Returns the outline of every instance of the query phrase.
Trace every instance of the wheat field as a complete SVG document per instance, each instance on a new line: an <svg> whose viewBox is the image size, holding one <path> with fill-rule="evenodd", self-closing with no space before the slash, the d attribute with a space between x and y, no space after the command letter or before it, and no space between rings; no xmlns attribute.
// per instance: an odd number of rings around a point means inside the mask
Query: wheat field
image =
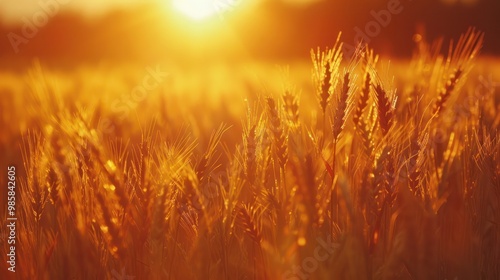
<svg viewBox="0 0 500 280"><path fill-rule="evenodd" d="M1 72L0 87L4 88L0 105L2 167L17 166L16 209L17 213L16 274L1 270L0 279L396 279L500 279L500 99L495 78L500 79L498 61L479 56L484 34L471 28L453 42L418 40L412 61L389 63L367 46L360 46L352 57L342 54L342 38L331 48L312 48L309 62L284 66L267 66L268 76L258 65L234 70L211 69L223 77L215 88L188 78L179 81L175 71L158 76L158 86L120 96L120 92L140 84L145 70L100 71L83 68L70 74L55 71L37 60L23 73ZM2 264L8 263L8 246L2 246ZM2 245L10 233L4 225L0 230ZM5 207L0 211L2 220L8 219ZM6 191L2 191L2 205L7 205ZM6 186L6 176L1 175L0 183Z"/></svg>

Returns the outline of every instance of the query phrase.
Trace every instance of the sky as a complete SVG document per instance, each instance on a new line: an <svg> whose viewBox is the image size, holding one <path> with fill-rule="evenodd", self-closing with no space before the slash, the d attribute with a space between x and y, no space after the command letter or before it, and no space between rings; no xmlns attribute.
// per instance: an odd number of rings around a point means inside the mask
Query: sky
<svg viewBox="0 0 500 280"><path fill-rule="evenodd" d="M18 21L23 17L29 17L38 11L45 5L49 5L49 3L58 3L58 5L61 9L77 11L85 16L89 16L102 15L111 10L126 7L139 3L154 2L160 0L107 0L103 1L89 0L0 0L0 12L1 18L4 23L14 23Z"/></svg>
<svg viewBox="0 0 500 280"><path fill-rule="evenodd" d="M414 46L412 39L418 27L423 26L430 41L444 36L445 41L456 38L471 25L486 33L484 53L500 55L500 26L497 19L500 14L500 1L496 0L275 0L110 0L104 1L88 0L0 0L0 58L5 57L30 60L35 57L66 61L78 59L84 60L117 59L155 59L160 56L187 57L186 53L197 59L201 57L243 57L237 50L243 49L248 56L268 59L308 56L311 46L330 46L335 43L339 31L343 33L342 41L354 46L360 36L380 54L410 56ZM202 1L236 2L235 8L223 14L224 20L214 15L207 21L194 21L170 8L174 6L171 1L182 1L182 5ZM405 11L391 15L390 24L377 24L378 15L394 1L398 1ZM39 24L34 33L32 26L41 19L36 16L42 11L54 9L54 4L58 5L47 23ZM81 16L93 18L95 20L82 20ZM366 30L370 36L359 35ZM15 40L9 34L16 34Z"/></svg>
<svg viewBox="0 0 500 280"><path fill-rule="evenodd" d="M132 7L138 4L157 3L159 2L168 5L175 0L107 0L103 1L93 0L2 0L0 3L0 22L6 24L14 24L19 22L22 18L31 16L45 6L49 6L55 3L63 10L68 10L77 11L78 14L89 17L105 15L107 12L122 8ZM306 7L312 4L329 0L240 0L205 0L208 1L245 1L254 3L268 1L280 1L293 6L301 6ZM485 0L436 0L451 6L473 6Z"/></svg>
<svg viewBox="0 0 500 280"><path fill-rule="evenodd" d="M0 3L0 23L9 24L19 23L23 17L29 17L38 11L45 5L58 4L57 6L63 10L72 10L83 16L91 17L104 15L108 12L117 9L131 7L138 4L143 4L156 2L160 2L169 5L172 0L107 0L103 1L93 0L2 0ZM295 6L301 6L306 7L317 2L328 1L334 1L332 0L245 0L206 0L209 1L246 1L254 3L268 1L280 1ZM451 6L472 6L487 0L436 0Z"/></svg>

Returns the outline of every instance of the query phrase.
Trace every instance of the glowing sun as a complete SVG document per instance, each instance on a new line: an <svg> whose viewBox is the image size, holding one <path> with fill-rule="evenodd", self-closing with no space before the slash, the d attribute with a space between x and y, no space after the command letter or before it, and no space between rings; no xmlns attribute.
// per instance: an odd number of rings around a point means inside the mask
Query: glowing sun
<svg viewBox="0 0 500 280"><path fill-rule="evenodd" d="M220 1L224 2L228 0L173 0L173 5L176 10L181 13L195 20L200 20L208 18L213 16L228 9L231 5L223 5L217 2Z"/></svg>

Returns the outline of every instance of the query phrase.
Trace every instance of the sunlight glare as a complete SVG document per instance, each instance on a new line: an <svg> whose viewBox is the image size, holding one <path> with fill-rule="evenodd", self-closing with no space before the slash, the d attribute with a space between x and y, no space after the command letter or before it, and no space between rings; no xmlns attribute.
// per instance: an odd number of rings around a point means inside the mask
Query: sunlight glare
<svg viewBox="0 0 500 280"><path fill-rule="evenodd" d="M217 14L218 10L213 0L173 0L173 5L176 10L185 15L195 20L201 20L213 16Z"/></svg>

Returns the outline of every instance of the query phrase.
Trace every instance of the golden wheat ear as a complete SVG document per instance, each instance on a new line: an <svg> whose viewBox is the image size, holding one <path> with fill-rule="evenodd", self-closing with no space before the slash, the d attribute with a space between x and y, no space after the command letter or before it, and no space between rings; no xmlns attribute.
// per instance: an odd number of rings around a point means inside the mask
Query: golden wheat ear
<svg viewBox="0 0 500 280"><path fill-rule="evenodd" d="M452 93L457 91L460 85L460 81L466 78L473 66L474 62L478 55L482 47L484 40L484 33L478 31L474 28L469 28L466 33L461 35L456 45L454 47L453 40L450 44L449 50L450 49L447 61L447 65L455 68L448 78L444 87L439 90L439 95L433 108L433 116L439 117L441 111L445 108L447 100L451 97Z"/></svg>
<svg viewBox="0 0 500 280"><path fill-rule="evenodd" d="M370 116L373 111L373 106L371 106L370 98L371 90L374 86L374 75L376 78L376 72L375 67L378 61L378 55L374 55L374 51L366 46L364 51L361 56L363 64L363 70L364 76L361 90L359 92L358 100L354 110L353 121L356 132L361 138L365 153L370 158L374 149L373 145L372 132L368 127L367 120L371 122L372 118L368 116L364 118L365 111L368 106Z"/></svg>
<svg viewBox="0 0 500 280"><path fill-rule="evenodd" d="M288 160L288 138L286 134L285 128L280 116L276 102L273 98L269 97L266 99L268 107L268 117L271 124L271 129L273 136L275 149L275 153L281 166L284 166Z"/></svg>
<svg viewBox="0 0 500 280"><path fill-rule="evenodd" d="M343 78L341 85L342 85L339 95L337 99L337 107L334 113L333 125L332 127L333 139L336 143L338 141L342 131L344 129L347 118L352 107L351 89L352 87L351 75L350 71L346 71Z"/></svg>
<svg viewBox="0 0 500 280"><path fill-rule="evenodd" d="M258 244L262 241L262 236L260 228L256 219L257 218L257 214L254 208L246 205L240 207L237 213L236 218L237 222L241 228L251 240Z"/></svg>
<svg viewBox="0 0 500 280"><path fill-rule="evenodd" d="M450 77L445 86L440 92L437 100L435 104L434 105L433 111L433 115L438 116L442 110L445 106L446 101L447 101L457 85L459 80L463 73L464 72L460 69L456 69L454 73L450 75Z"/></svg>
<svg viewBox="0 0 500 280"><path fill-rule="evenodd" d="M384 136L388 133L394 121L394 103L390 101L390 97L380 83L375 88L376 103L378 111L378 117L379 125Z"/></svg>
<svg viewBox="0 0 500 280"><path fill-rule="evenodd" d="M371 85L371 78L370 73L366 72L362 89L361 88L360 94L355 111L353 117L353 121L355 125L356 129L362 126L362 116L368 103Z"/></svg>
<svg viewBox="0 0 500 280"><path fill-rule="evenodd" d="M324 52L319 49L315 50L311 50L311 57L313 64L313 81L315 85L320 107L324 115L326 114L326 110L338 82L340 64L343 58L342 49L343 44L340 41L341 33L339 33L337 40L333 48L326 48Z"/></svg>
<svg viewBox="0 0 500 280"><path fill-rule="evenodd" d="M299 94L297 94L293 88L290 88L285 90L283 95L282 95L284 111L285 111L289 122L293 127L297 127L299 124L299 101L300 97Z"/></svg>
<svg viewBox="0 0 500 280"><path fill-rule="evenodd" d="M256 171L256 151L257 147L256 136L256 125L253 125L245 134L245 144L246 142L245 149L245 173L250 183L252 183L255 181Z"/></svg>
<svg viewBox="0 0 500 280"><path fill-rule="evenodd" d="M367 107L370 96L370 92L373 82L373 76L372 72L375 72L375 67L378 61L378 55L375 55L373 50L368 48L366 45L365 50L362 54L363 68L364 77L363 83L353 117L353 121L357 129L363 126L362 123L363 122L362 118L366 107Z"/></svg>
<svg viewBox="0 0 500 280"><path fill-rule="evenodd" d="M198 182L206 182L207 178L206 172L214 168L215 161L214 156L216 149L219 144L224 133L228 131L231 128L223 123L222 123L216 131L214 131L210 138L207 149L202 157L196 166L196 173L198 177Z"/></svg>

